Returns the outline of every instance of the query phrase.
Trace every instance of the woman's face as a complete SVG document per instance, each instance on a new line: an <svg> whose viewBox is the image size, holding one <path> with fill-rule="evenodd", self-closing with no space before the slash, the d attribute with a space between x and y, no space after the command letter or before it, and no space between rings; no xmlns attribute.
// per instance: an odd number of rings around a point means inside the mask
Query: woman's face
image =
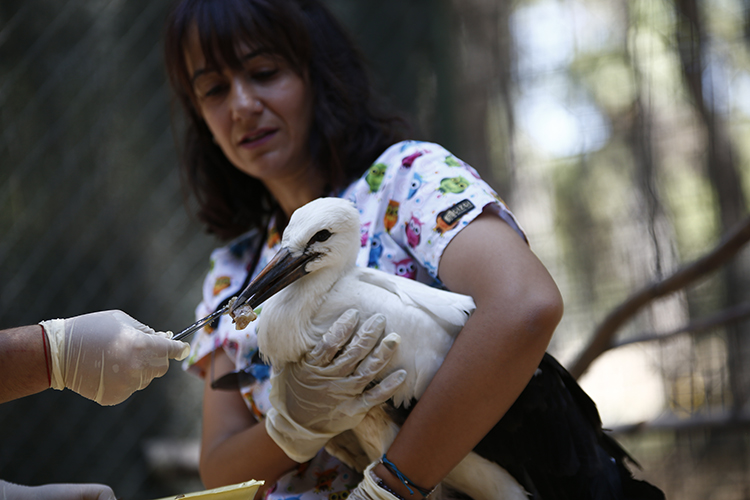
<svg viewBox="0 0 750 500"><path fill-rule="evenodd" d="M242 71L208 67L198 39L197 29L193 29L185 49L188 73L191 77L198 110L213 135L216 142L230 161L240 170L266 183L289 182L294 178L299 178L311 165L308 139L312 120L312 92L307 82L282 57L243 46L239 54L243 63Z"/></svg>

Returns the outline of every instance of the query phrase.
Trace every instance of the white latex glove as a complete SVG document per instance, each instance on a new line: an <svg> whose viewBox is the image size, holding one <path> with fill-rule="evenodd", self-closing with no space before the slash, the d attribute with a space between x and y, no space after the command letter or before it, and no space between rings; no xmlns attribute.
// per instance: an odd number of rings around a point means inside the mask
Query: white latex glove
<svg viewBox="0 0 750 500"><path fill-rule="evenodd" d="M156 332L118 309L87 314L66 319L58 319L40 322L47 335L51 361L50 371L52 387L59 390L68 388L102 405L114 405L122 402L137 390L143 389L155 378L165 374L169 366L169 359L182 360L189 354L188 343L170 340L171 333Z"/></svg>
<svg viewBox="0 0 750 500"><path fill-rule="evenodd" d="M355 489L350 492L346 500L398 500L400 498L391 493L382 486L378 484L381 480L372 470L379 462L374 462L365 469L363 475L363 479ZM441 498L442 496L437 489L427 497L437 498ZM412 498L424 498L417 491Z"/></svg>
<svg viewBox="0 0 750 500"><path fill-rule="evenodd" d="M19 485L0 480L0 500L115 500L115 495L113 491L110 487L99 484L52 484L33 487Z"/></svg>
<svg viewBox="0 0 750 500"><path fill-rule="evenodd" d="M349 310L336 321L315 348L300 362L287 364L280 371L272 373L270 399L273 407L268 411L265 421L267 432L289 457L300 463L308 461L334 436L358 425L371 407L387 401L405 380L406 370L396 370L366 392L366 387L392 358L401 338L395 333L388 334L381 342L377 342L384 330L385 318L381 315L373 315L353 335L359 318L357 310ZM351 341L337 357L336 355L351 337Z"/></svg>

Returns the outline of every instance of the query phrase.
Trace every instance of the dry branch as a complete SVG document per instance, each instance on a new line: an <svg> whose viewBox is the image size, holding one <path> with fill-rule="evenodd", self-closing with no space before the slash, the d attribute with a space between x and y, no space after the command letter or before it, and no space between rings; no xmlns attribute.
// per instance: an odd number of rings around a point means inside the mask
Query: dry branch
<svg viewBox="0 0 750 500"><path fill-rule="evenodd" d="M720 326L737 322L745 319L750 318L750 302L745 302L735 306L731 307L724 310L711 316L694 320L681 327L671 331L659 334L657 333L644 333L622 341L613 341L609 348L611 349L633 344L654 341L662 341L684 333L699 334L709 332Z"/></svg>
<svg viewBox="0 0 750 500"><path fill-rule="evenodd" d="M632 295L610 313L595 331L591 341L571 367L570 372L574 377L579 378L599 355L611 347L615 334L623 324L631 318L646 305L656 299L683 289L692 283L717 269L735 256L739 251L750 239L750 216L739 224L725 236L717 247L705 256L678 270L671 276L661 281L650 284Z"/></svg>

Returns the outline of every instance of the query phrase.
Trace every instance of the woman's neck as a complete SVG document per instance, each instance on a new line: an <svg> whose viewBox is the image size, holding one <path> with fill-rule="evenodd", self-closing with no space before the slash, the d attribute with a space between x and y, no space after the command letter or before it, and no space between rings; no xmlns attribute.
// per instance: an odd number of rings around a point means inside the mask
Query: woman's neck
<svg viewBox="0 0 750 500"><path fill-rule="evenodd" d="M325 190L326 182L323 176L319 174L316 168L310 168L291 178L275 179L265 180L264 183L277 202L288 219L295 210L317 198L326 195Z"/></svg>

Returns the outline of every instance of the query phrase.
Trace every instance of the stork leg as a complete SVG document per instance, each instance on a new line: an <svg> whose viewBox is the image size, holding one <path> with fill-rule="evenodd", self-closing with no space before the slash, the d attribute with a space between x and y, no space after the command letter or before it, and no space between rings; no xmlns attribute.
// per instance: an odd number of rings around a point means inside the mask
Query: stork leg
<svg viewBox="0 0 750 500"><path fill-rule="evenodd" d="M444 483L450 489L442 489L433 493L430 498L437 500L446 500L457 497L450 490L462 493L475 500L529 500L523 489L511 475L501 467L472 452L459 463L445 478ZM384 404L370 410L362 422L351 431L341 434L330 441L325 449L351 467L361 471L371 462L379 460L384 452L389 448L400 428L389 415Z"/></svg>

